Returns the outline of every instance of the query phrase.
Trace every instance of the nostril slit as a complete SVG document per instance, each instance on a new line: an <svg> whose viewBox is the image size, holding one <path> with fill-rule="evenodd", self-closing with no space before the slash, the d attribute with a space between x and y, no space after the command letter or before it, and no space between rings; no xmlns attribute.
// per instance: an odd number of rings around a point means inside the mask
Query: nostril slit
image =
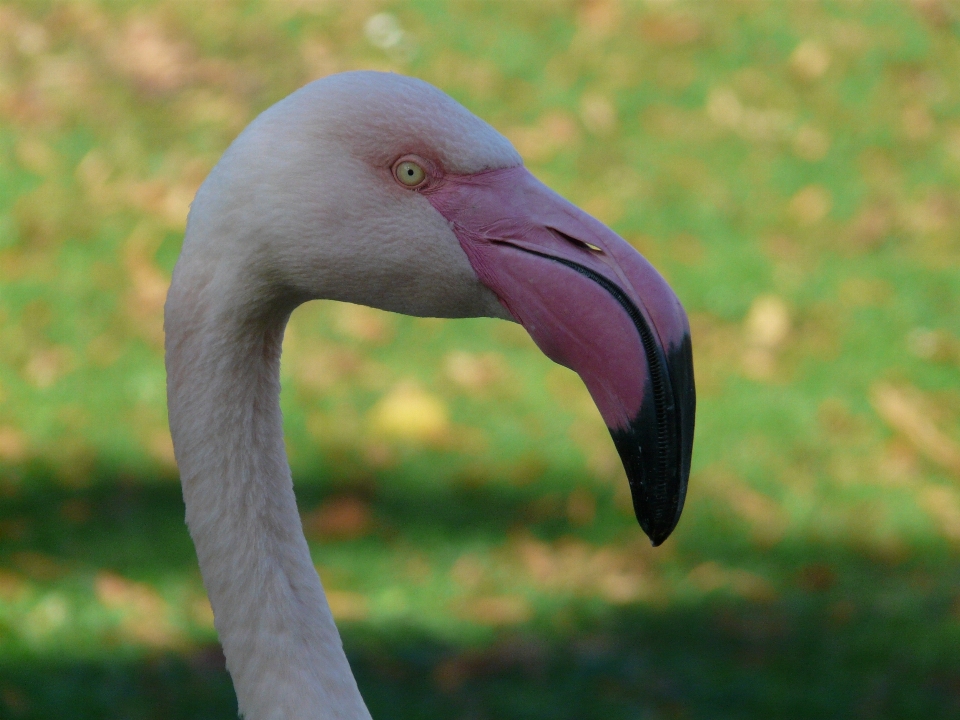
<svg viewBox="0 0 960 720"><path fill-rule="evenodd" d="M593 252L602 254L604 251L599 247L591 243L578 239L552 227L547 228L557 237L579 247Z"/></svg>

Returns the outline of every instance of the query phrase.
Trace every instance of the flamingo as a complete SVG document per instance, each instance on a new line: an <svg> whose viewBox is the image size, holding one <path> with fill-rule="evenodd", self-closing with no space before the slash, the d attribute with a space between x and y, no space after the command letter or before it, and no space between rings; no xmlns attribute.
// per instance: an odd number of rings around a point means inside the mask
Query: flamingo
<svg viewBox="0 0 960 720"><path fill-rule="evenodd" d="M447 95L421 80L390 73L359 71L334 75L312 82L263 112L236 138L197 192L165 305L166 361L170 427L181 477L186 516L241 713L248 720L369 720L302 531L283 442L279 373L283 329L295 306L312 299L333 299L416 316L502 318L520 323L549 358L579 372L606 423L626 469L638 522L656 546L676 527L683 506L692 452L695 400L689 325L679 300L656 270L623 239L535 179L507 139Z"/></svg>

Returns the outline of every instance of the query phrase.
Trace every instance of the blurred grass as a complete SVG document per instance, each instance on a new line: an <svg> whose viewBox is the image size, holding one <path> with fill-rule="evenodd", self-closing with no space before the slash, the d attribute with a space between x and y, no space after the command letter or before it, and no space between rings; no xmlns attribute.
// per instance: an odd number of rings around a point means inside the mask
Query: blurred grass
<svg viewBox="0 0 960 720"><path fill-rule="evenodd" d="M539 177L616 229L650 258L674 285L692 316L700 403L694 469L684 519L666 547L651 551L638 532L612 442L576 376L547 362L518 328L494 321L423 321L327 302L297 310L285 341L283 398L288 444L307 534L374 717L539 718L956 717L960 710L960 135L960 6L952 2L760 2L344 3L277 0L270 2L12 2L0 11L0 717L228 718L236 712L188 537L166 427L160 310L191 197L226 145L257 113L313 77L364 66L415 74L444 89L507 134Z"/></svg>

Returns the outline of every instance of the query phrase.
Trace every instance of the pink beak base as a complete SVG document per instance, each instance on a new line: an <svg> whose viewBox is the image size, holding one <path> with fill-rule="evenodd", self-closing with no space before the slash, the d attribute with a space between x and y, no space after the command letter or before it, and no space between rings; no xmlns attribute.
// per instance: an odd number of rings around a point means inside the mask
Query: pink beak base
<svg viewBox="0 0 960 720"><path fill-rule="evenodd" d="M425 197L448 220L479 279L490 288L548 357L580 374L612 435L629 479L637 519L655 546L661 544L677 525L685 497L692 450L695 409L695 395L689 325L681 303L661 275L635 250L611 230L546 187L522 166L463 176L447 176L436 186L423 190Z"/></svg>

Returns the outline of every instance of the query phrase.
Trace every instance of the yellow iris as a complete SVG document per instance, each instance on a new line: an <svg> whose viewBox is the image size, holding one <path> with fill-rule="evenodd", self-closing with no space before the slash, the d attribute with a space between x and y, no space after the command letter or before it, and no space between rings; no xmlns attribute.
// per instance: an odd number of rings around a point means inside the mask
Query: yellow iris
<svg viewBox="0 0 960 720"><path fill-rule="evenodd" d="M426 176L424 169L416 163L411 161L405 161L398 164L394 170L397 180L404 185L411 187L415 187L421 184Z"/></svg>

